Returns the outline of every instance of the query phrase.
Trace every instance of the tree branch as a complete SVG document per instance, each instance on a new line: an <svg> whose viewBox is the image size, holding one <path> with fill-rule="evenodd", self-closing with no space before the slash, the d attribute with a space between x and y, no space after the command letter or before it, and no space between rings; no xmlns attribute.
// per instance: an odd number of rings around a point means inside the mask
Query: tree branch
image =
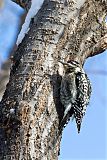
<svg viewBox="0 0 107 160"><path fill-rule="evenodd" d="M85 56L86 54L86 58L89 57L90 57L100 54L106 50L107 48L107 33L105 36L100 39L98 43L95 44L92 48L87 50L84 54Z"/></svg>

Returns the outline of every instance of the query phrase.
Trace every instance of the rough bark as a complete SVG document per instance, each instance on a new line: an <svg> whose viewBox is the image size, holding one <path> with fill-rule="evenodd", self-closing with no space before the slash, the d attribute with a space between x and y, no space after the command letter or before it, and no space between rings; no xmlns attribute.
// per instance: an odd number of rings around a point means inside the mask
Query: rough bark
<svg viewBox="0 0 107 160"><path fill-rule="evenodd" d="M2 142L0 145L0 159L13 160L29 159L36 160L34 159L43 160L54 160L58 159L58 154L60 146L61 134L57 141L54 140L57 136L59 123L62 117L63 113L63 107L60 102L59 91L60 89L61 75L63 75L63 70L62 65L58 63L58 60L76 60L82 65L83 65L87 57L93 56L104 51L107 47L107 40L106 36L107 30L107 26L105 22L105 18L107 11L107 7L105 2L92 0L80 0L76 1L70 0L45 0L41 8L38 13L34 18L30 25L30 29L29 31L15 53L13 61L14 62L13 66L11 70L9 82L6 87L6 91L0 104L0 142Z"/></svg>

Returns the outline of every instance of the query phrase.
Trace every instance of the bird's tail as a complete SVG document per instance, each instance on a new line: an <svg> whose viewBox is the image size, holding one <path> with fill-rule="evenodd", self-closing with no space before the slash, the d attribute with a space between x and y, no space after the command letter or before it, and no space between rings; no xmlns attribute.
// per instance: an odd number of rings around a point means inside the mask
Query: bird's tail
<svg viewBox="0 0 107 160"><path fill-rule="evenodd" d="M80 133L81 126L83 117L83 114L79 113L81 112L77 113L74 112L74 117L76 121L78 133Z"/></svg>

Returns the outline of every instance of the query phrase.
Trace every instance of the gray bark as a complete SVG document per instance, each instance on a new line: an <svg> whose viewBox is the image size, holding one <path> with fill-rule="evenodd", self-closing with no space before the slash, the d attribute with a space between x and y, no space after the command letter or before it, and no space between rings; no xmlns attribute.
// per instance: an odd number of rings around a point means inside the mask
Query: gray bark
<svg viewBox="0 0 107 160"><path fill-rule="evenodd" d="M0 104L0 142L2 142L0 145L0 159L13 160L19 160L23 159L28 160L32 159L33 160L37 159L40 160L54 160L58 159L58 154L60 146L61 134L57 141L54 140L57 136L59 123L62 118L63 112L63 108L60 102L59 92L60 88L61 77L63 74L63 70L62 65L58 64L58 60L77 60L82 66L87 58L103 52L107 47L107 26L105 22L105 18L107 11L107 7L105 2L92 0L80 0L76 1L72 0L45 0L41 8L38 13L34 18L30 25L30 29L29 31L15 53L13 60L14 64L11 70L9 82L6 87L6 90Z"/></svg>

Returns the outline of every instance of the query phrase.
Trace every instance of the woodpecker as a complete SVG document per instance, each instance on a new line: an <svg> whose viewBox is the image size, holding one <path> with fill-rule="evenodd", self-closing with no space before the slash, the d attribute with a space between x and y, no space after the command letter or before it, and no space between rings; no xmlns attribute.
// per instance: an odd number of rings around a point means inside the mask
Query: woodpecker
<svg viewBox="0 0 107 160"><path fill-rule="evenodd" d="M74 116L77 125L78 133L80 132L81 125L83 117L84 116L86 112L86 108L89 103L91 92L91 86L90 81L87 76L82 67L78 62L74 61L68 62L66 62L58 61L63 64L65 70L65 74L62 78L60 90L60 100L62 104L64 107L64 115L60 124L60 129L63 128L64 124L68 123L68 120L69 122L71 116Z"/></svg>

